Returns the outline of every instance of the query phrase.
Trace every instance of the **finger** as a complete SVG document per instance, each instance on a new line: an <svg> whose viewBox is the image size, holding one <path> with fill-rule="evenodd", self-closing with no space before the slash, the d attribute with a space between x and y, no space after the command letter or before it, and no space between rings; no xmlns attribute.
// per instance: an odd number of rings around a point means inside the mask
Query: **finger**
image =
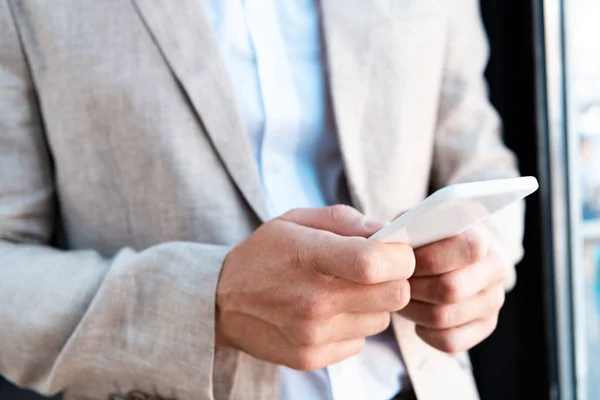
<svg viewBox="0 0 600 400"><path fill-rule="evenodd" d="M354 313L340 314L333 320L331 332L327 341L337 341L369 337L382 332L389 327L391 320L391 316L389 312L380 312L378 313Z"/></svg>
<svg viewBox="0 0 600 400"><path fill-rule="evenodd" d="M348 340L365 338L379 333L385 330L390 324L390 312L380 312L378 313L353 313L341 314L328 321L306 321L299 324L294 324L284 330L292 345L302 347L313 346L320 346L330 343L334 343Z"/></svg>
<svg viewBox="0 0 600 400"><path fill-rule="evenodd" d="M421 339L433 347L441 351L448 353L457 353L469 350L484 340L492 334L497 325L497 315L484 319L478 320L459 327L439 330L420 326L416 326L416 333Z"/></svg>
<svg viewBox="0 0 600 400"><path fill-rule="evenodd" d="M369 237L377 231L381 229L384 225L368 219L359 211L349 206L341 205L328 206L330 207L296 209L292 210L280 217L280 219L300 225L330 232L343 236L350 236Z"/></svg>
<svg viewBox="0 0 600 400"><path fill-rule="evenodd" d="M421 326L434 329L446 329L458 327L473 321L490 317L498 313L504 303L505 297L505 292L503 286L499 284L487 290L479 293L473 297L463 302L455 304L439 305L431 304L418 301L411 301L399 314Z"/></svg>
<svg viewBox="0 0 600 400"><path fill-rule="evenodd" d="M430 276L410 279L411 291L411 299L434 304L451 304L460 302L473 296L485 289L496 284L503 282L504 279L505 269L503 262L499 257L491 256L480 262L461 269L437 276Z"/></svg>
<svg viewBox="0 0 600 400"><path fill-rule="evenodd" d="M361 238L347 238L330 235L321 235L321 238L314 238L309 246L305 247L306 254L300 258L308 259L315 269L323 274L342 278L352 282L363 284L375 284L392 281L408 279L414 272L415 262L413 250L409 246L400 244L384 244Z"/></svg>
<svg viewBox="0 0 600 400"><path fill-rule="evenodd" d="M272 221L271 226L280 226L282 235L292 236L294 243L293 250L288 253L291 263L308 268L312 268L323 276L341 278L353 282L363 284L374 284L397 280L406 280L413 274L415 265L414 253L410 246L401 244L385 244L358 237L345 237L326 231L314 229L283 220Z"/></svg>
<svg viewBox="0 0 600 400"><path fill-rule="evenodd" d="M285 365L298 370L315 370L339 362L360 352L364 348L365 342L364 338L345 340L314 346L291 345L289 338L284 331L267 322L240 314L228 316L230 328L225 336L238 345L238 349L242 350L259 359L265 360L278 365Z"/></svg>
<svg viewBox="0 0 600 400"><path fill-rule="evenodd" d="M444 274L481 261L487 254L488 250L488 246L484 236L477 229L470 229L461 234L420 248L415 251L417 267L415 272L415 276L431 276Z"/></svg>
<svg viewBox="0 0 600 400"><path fill-rule="evenodd" d="M333 288L331 302L332 309L336 314L349 312L360 313L387 312L394 312L403 309L407 305L410 300L410 283L406 280L402 280L386 282L372 285L363 285L350 282L344 280L340 280L338 285Z"/></svg>
<svg viewBox="0 0 600 400"><path fill-rule="evenodd" d="M330 343L325 345L302 348L294 352L290 357L286 357L282 363L293 369L305 371L310 371L317 370L342 361L361 352L365 345L365 338L349 340L334 343Z"/></svg>

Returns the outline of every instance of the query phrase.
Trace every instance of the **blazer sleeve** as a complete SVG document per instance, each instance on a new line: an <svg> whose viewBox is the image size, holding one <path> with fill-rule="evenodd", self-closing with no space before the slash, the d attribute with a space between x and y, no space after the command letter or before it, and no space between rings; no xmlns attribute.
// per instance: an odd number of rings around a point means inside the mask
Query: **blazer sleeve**
<svg viewBox="0 0 600 400"><path fill-rule="evenodd" d="M479 9L479 2L475 0L458 0L449 2L449 12L446 59L435 144L432 182L435 189L454 183L515 177L519 176L516 159L503 143L500 119L496 111L489 102L484 73L488 59L489 49ZM514 265L519 262L523 255L522 241L524 226L524 201L514 207L510 207L491 218L487 225L501 253L507 260L506 288L510 289L515 285L516 277Z"/></svg>
<svg viewBox="0 0 600 400"><path fill-rule="evenodd" d="M0 375L20 386L49 396L66 390L67 398L108 399L110 395L138 390L168 398L187 399L211 399L215 397L213 379L215 364L215 293L221 267L229 247L183 242L165 243L140 251L124 248L109 258L94 251L63 251L48 246L54 228L53 217L56 212L51 161L37 109L35 93L7 0L0 0ZM221 363L234 370L235 363Z"/></svg>

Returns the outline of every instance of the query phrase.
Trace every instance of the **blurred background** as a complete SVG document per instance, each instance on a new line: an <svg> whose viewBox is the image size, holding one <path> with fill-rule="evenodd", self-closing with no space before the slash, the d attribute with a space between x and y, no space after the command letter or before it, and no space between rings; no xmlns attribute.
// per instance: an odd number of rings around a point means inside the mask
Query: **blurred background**
<svg viewBox="0 0 600 400"><path fill-rule="evenodd" d="M490 41L492 56L487 73L492 101L504 119L506 143L518 154L523 174L538 176L542 189L528 201L527 230L525 241L527 255L518 268L518 286L508 297L497 331L489 339L472 351L473 364L482 399L600 399L600 37L600 0L541 0L519 1L481 0L481 6Z"/></svg>

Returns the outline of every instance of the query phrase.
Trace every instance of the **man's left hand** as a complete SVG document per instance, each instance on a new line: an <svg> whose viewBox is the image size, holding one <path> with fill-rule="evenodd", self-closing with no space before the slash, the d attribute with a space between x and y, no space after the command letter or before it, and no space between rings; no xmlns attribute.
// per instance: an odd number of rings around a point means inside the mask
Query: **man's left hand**
<svg viewBox="0 0 600 400"><path fill-rule="evenodd" d="M404 317L415 322L417 334L427 343L437 349L449 353L455 353L468 350L487 338L496 328L499 312L504 303L505 293L503 284L508 266L495 250L486 231L472 229L460 235L415 250L416 264L415 273L410 280L411 298L409 305L399 312Z"/></svg>

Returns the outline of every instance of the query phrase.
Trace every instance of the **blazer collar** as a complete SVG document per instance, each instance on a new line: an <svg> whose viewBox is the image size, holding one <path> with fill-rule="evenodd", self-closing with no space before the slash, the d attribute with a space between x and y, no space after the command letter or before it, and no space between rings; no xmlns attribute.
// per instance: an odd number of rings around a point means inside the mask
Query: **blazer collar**
<svg viewBox="0 0 600 400"><path fill-rule="evenodd" d="M212 30L199 0L179 0L176 7L170 0L133 0L137 10L201 121L224 165L243 196L260 220L265 221L269 219L257 165L252 153L249 140L236 105L236 101L225 66L214 38ZM383 17L381 7L362 0L344 0L343 5L337 0L321 0L321 8L323 33L329 83L338 133L354 202L360 207L360 193L364 193L365 188L359 187L362 179L354 179L362 163L357 160L360 144L357 136L364 108L369 79L369 72L372 61L372 33L374 24Z"/></svg>
<svg viewBox="0 0 600 400"><path fill-rule="evenodd" d="M212 29L201 6L202 2L198 0L178 0L176 4L167 0L133 0L138 11L172 71L199 117L224 165L243 196L260 220L265 221L269 218L261 184L258 168L251 149L250 143L236 105L236 101L225 66L213 35Z"/></svg>

